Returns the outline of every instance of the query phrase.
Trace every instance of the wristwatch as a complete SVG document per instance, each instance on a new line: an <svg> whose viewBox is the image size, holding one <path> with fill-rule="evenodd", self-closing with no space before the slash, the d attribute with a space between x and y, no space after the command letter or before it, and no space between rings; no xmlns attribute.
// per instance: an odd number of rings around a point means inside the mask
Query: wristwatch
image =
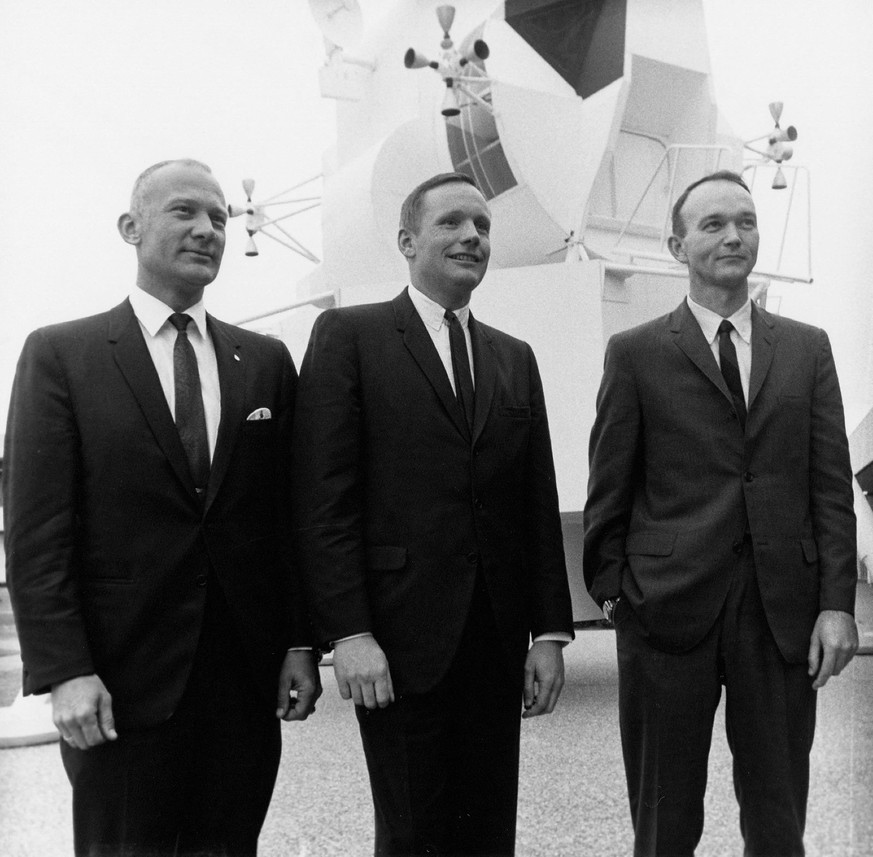
<svg viewBox="0 0 873 857"><path fill-rule="evenodd" d="M606 599L603 603L602 608L603 615L605 620L609 625L613 625L613 618L616 607L622 597L620 595L615 598Z"/></svg>

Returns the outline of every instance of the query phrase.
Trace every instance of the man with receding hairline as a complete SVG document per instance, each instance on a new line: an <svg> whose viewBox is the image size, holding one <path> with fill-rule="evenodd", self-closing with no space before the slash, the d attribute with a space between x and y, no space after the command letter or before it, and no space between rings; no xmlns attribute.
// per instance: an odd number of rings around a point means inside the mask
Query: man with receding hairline
<svg viewBox="0 0 873 857"><path fill-rule="evenodd" d="M370 777L376 817L375 855L512 855L515 843L520 719L551 713L563 686L562 647L573 634L552 456L542 387L531 347L472 318L468 303L486 272L490 254L490 210L480 191L468 176L452 173L434 176L413 189L402 208L397 246L408 262L411 286L390 302L325 311L316 322L301 372L294 436L296 492L306 500L295 507L302 564L318 640L334 647L334 668L341 696L354 701Z"/></svg>
<svg viewBox="0 0 873 857"><path fill-rule="evenodd" d="M691 857L703 831L703 804L714 715L724 686L727 736L734 757L734 781L747 857L801 857L817 691L848 664L859 644L854 619L856 559L852 480L839 386L827 336L821 329L767 313L749 299L748 279L757 259L758 225L752 196L739 174L722 170L691 184L674 205L670 253L689 268L689 296L673 313L611 337L590 442L589 492L585 512L584 574L591 594L616 627L619 671L619 717L637 857Z"/></svg>
<svg viewBox="0 0 873 857"><path fill-rule="evenodd" d="M18 365L7 426L4 479L7 578L22 650L25 693L50 693L63 762L73 790L74 843L76 855L254 855L275 780L281 747L279 720L305 720L321 691L304 606L296 581L288 538L290 449L296 370L282 343L221 322L204 311L203 290L218 274L225 243L226 206L222 191L206 165L189 159L154 164L137 178L129 210L118 219L119 233L137 251L137 285L122 304L101 315L41 328L28 337Z"/></svg>

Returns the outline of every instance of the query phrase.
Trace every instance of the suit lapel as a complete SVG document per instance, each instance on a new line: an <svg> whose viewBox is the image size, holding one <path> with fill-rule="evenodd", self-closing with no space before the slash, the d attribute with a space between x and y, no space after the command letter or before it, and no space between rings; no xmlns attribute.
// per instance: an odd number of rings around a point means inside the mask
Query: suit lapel
<svg viewBox="0 0 873 857"><path fill-rule="evenodd" d="M469 438L470 433L465 419L450 383L445 369L432 340L423 322L416 311L405 289L404 292L392 301L394 307L396 327L401 332L405 346L417 363L436 393L446 411L458 429L464 436Z"/></svg>
<svg viewBox="0 0 873 857"><path fill-rule="evenodd" d="M125 301L110 312L108 340L113 344L115 360L134 396L159 446L181 482L192 496L196 497L194 485L190 475L188 462L165 396L138 322L129 301Z"/></svg>
<svg viewBox="0 0 873 857"><path fill-rule="evenodd" d="M208 485L205 506L207 510L215 497L226 473L243 417L247 372L246 363L239 344L230 327L207 314L207 323L216 354L221 398L221 417Z"/></svg>
<svg viewBox="0 0 873 857"><path fill-rule="evenodd" d="M748 409L751 413L752 406L762 387L772 362L775 350L776 334L774 322L768 313L758 308L753 301L752 308L752 337L751 344L752 362L750 374Z"/></svg>
<svg viewBox="0 0 873 857"><path fill-rule="evenodd" d="M727 384L719 368L711 349L704 336L699 325L688 307L687 303L684 299L678 308L669 316L669 326L677 345L697 367L723 394L731 405L733 401Z"/></svg>
<svg viewBox="0 0 873 857"><path fill-rule="evenodd" d="M497 362L493 342L487 332L476 323L471 313L469 319L469 326L473 350L475 393L475 401L473 435L473 442L476 442L481 434L488 417L496 388L497 374Z"/></svg>

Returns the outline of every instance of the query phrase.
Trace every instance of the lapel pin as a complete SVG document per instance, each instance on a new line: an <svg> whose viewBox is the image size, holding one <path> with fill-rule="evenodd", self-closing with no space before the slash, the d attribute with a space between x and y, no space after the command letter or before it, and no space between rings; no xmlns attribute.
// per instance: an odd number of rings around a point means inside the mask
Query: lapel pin
<svg viewBox="0 0 873 857"><path fill-rule="evenodd" d="M240 362L240 358L238 354L234 353L233 358L238 362Z"/></svg>

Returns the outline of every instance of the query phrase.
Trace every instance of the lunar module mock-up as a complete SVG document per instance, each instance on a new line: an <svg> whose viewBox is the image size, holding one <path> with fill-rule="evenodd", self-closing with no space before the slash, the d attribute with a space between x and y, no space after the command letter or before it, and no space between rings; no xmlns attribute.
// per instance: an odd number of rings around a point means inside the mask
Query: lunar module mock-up
<svg viewBox="0 0 873 857"><path fill-rule="evenodd" d="M378 5L381 17L370 26L355 0L310 0L311 9L324 34L327 58L319 73L322 96L337 100L337 142L325 152L321 194L323 260L298 284L295 303L247 325L285 340L295 355L301 354L320 308L392 299L407 284L407 265L395 245L401 201L418 182L438 172L461 171L474 177L488 200L493 214L491 267L471 302L476 317L531 343L537 357L546 392L576 620L594 619L601 615L584 590L581 572L581 516L587 483L587 444L606 343L611 334L672 310L687 291L687 272L667 252L671 205L689 182L723 167L744 172L763 216L771 216L751 286L755 299L765 304L771 282L811 279L808 254L809 180L804 170L788 165L796 130L780 127L782 104L769 105L775 128L746 144L727 130L715 105L701 0L464 0L452 6L417 0ZM252 198L252 183L246 182L247 205L231 207L232 214L246 214L250 254L258 253L255 241L278 221ZM315 257L285 230L283 242L314 261ZM298 207L308 208L310 198L301 190ZM778 296L772 291L769 308L778 310Z"/></svg>

